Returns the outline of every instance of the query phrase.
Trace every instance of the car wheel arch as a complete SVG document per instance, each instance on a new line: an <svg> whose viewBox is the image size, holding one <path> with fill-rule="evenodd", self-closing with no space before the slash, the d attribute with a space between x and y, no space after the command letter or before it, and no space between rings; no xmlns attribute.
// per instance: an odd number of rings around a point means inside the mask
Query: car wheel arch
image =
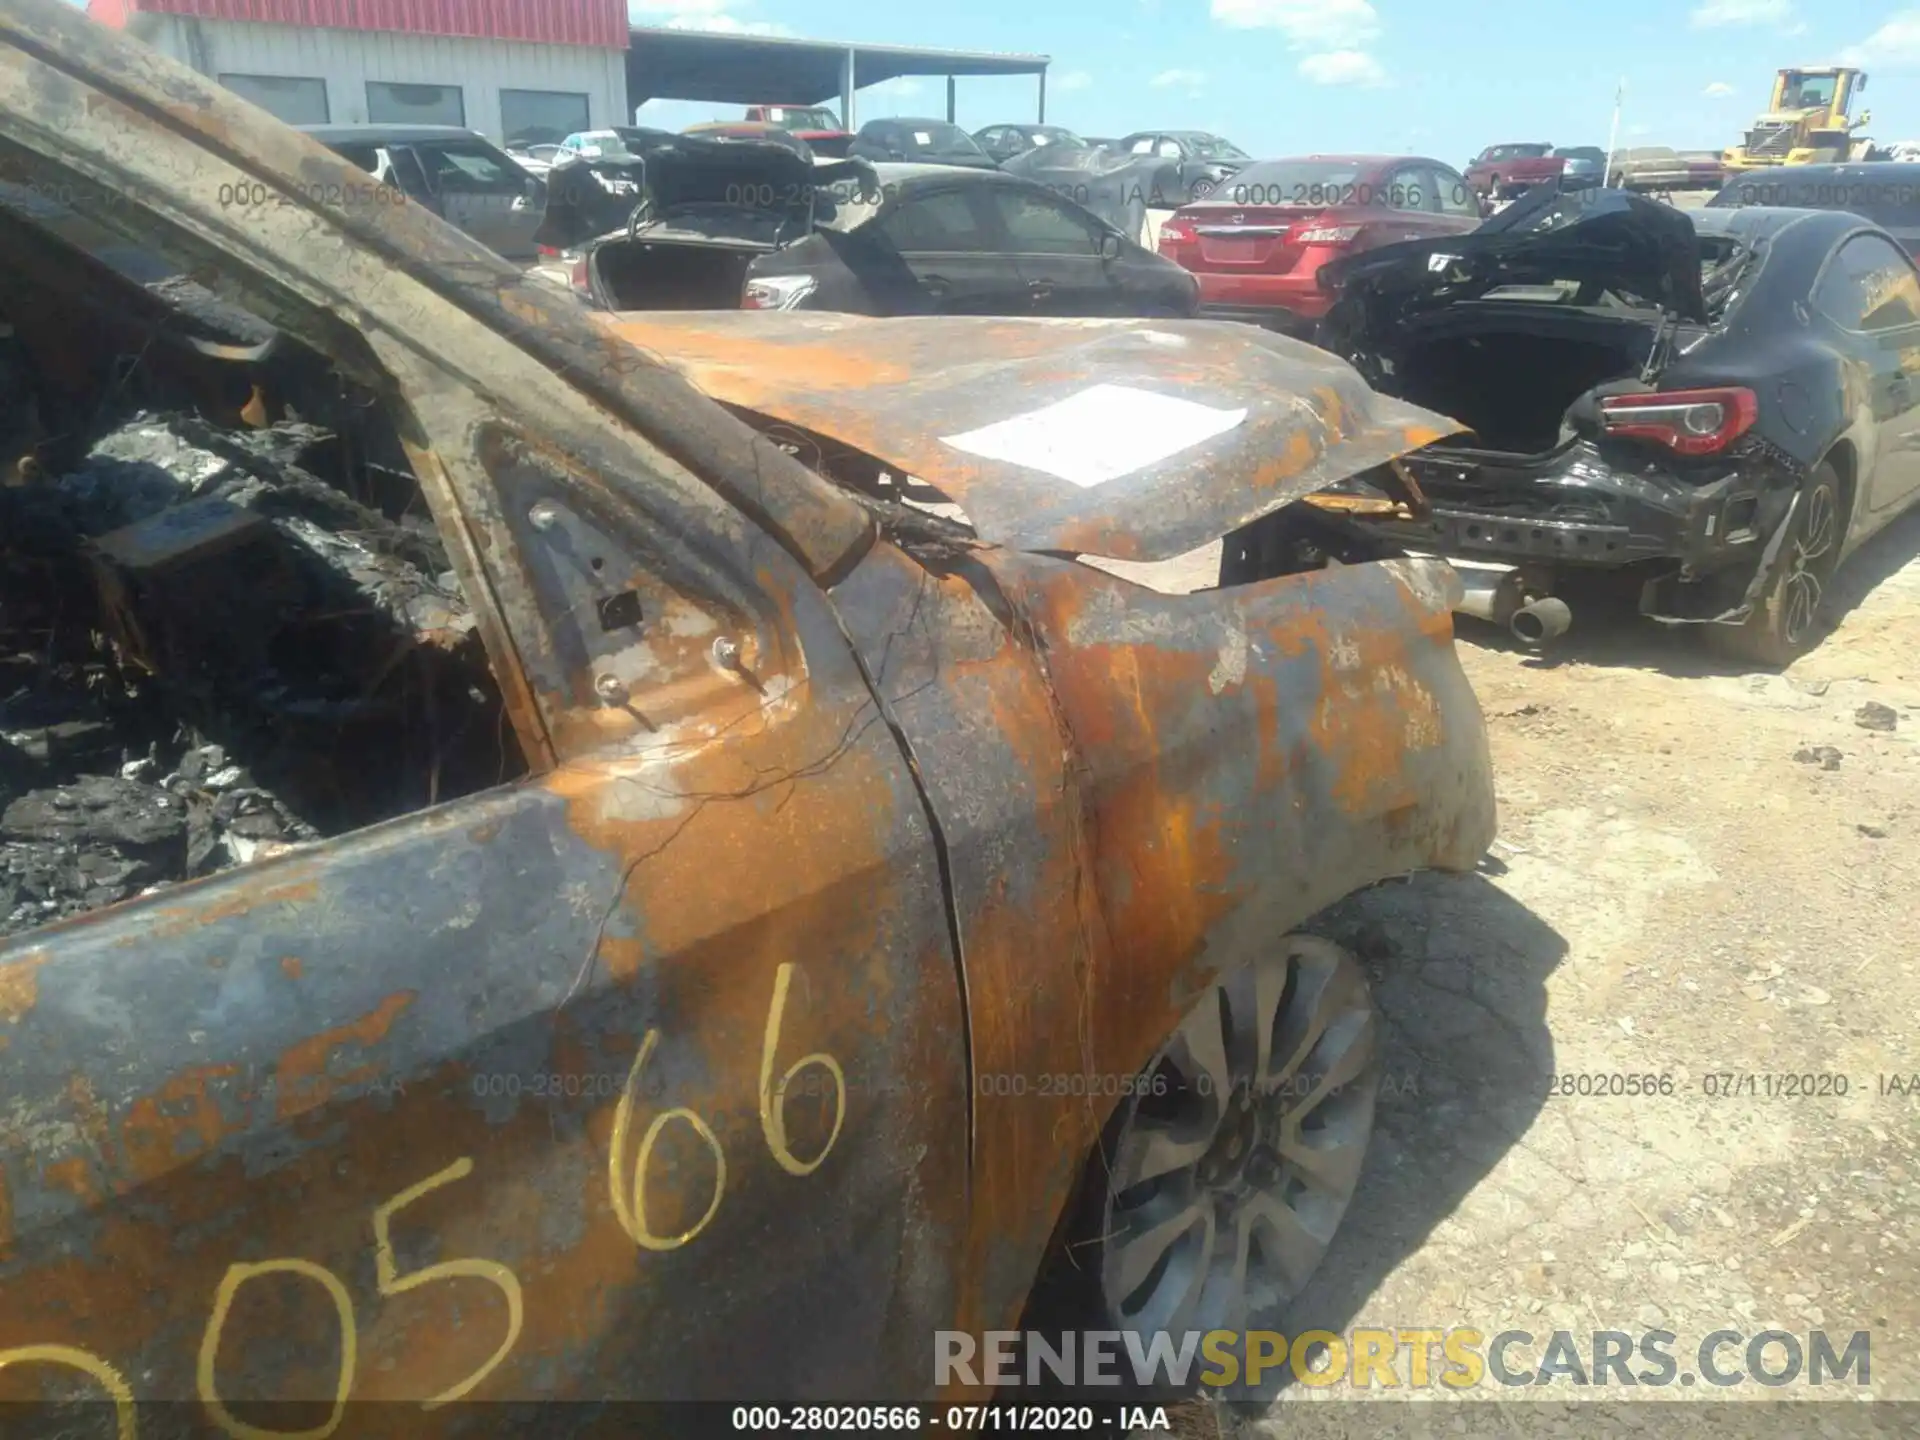
<svg viewBox="0 0 1920 1440"><path fill-rule="evenodd" d="M1836 441L1816 465L1825 464L1832 467L1840 483L1840 495L1843 523L1841 532L1843 549L1846 539L1853 532L1858 495L1858 456L1851 438L1842 437Z"/></svg>
<svg viewBox="0 0 1920 1440"><path fill-rule="evenodd" d="M1129 1096L1103 1097L1094 1139L1076 1158L1069 1183L1047 1196L1053 1224L1017 1327L1023 1332L1052 1333L1109 1324L1096 1308L1100 1277L1102 1219L1113 1161L1132 1109ZM1136 1077L1145 1077L1188 1020L1192 1003L1268 955L1280 936L1330 940L1335 931L1324 923L1351 896L1393 876L1383 875L1353 886L1352 890L1302 914L1280 918L1267 911L1257 936L1250 926L1246 942L1205 972L1190 971L1180 978L1191 983L1186 1001L1177 1005L1165 1033L1134 1057Z"/></svg>

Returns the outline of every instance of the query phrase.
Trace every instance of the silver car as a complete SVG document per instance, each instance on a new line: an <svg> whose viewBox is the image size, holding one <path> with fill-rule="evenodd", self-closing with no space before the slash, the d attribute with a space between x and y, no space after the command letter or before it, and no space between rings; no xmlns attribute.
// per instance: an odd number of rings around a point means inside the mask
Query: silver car
<svg viewBox="0 0 1920 1440"><path fill-rule="evenodd" d="M526 263L538 256L533 237L545 213L545 187L542 179L476 131L454 126L359 124L297 127L470 235L506 259Z"/></svg>
<svg viewBox="0 0 1920 1440"><path fill-rule="evenodd" d="M1565 189L1601 185L1606 165L1606 152L1598 147L1581 146L1557 148L1551 153L1566 162L1562 174L1562 184Z"/></svg>

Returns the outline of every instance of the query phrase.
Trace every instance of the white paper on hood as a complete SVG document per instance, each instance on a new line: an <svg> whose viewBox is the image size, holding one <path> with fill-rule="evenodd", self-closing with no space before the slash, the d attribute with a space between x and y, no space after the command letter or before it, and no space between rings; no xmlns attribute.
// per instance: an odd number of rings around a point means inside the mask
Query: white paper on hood
<svg viewBox="0 0 1920 1440"><path fill-rule="evenodd" d="M1099 384L1031 413L941 440L963 452L1040 471L1083 488L1091 488L1138 471L1235 428L1246 420L1247 409L1222 410L1191 401L1123 385Z"/></svg>

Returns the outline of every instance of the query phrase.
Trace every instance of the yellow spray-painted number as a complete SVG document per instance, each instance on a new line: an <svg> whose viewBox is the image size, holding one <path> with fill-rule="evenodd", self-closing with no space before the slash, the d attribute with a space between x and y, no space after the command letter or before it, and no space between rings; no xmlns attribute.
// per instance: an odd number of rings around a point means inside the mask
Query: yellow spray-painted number
<svg viewBox="0 0 1920 1440"><path fill-rule="evenodd" d="M675 1250L691 1242L711 1223L723 1199L727 1174L725 1151L710 1125L689 1107L673 1107L656 1116L642 1135L636 1154L629 1156L639 1078L659 1041L659 1031L647 1030L617 1103L609 1156L609 1189L611 1206L622 1229L638 1246L655 1251ZM764 1030L758 1085L758 1109L763 1135L776 1162L789 1173L800 1177L816 1171L834 1147L845 1120L847 1093L843 1069L837 1059L823 1051L806 1054L774 1081L773 1071L794 965L784 962L776 970L773 995ZM679 1235L663 1236L653 1231L648 1218L646 1196L648 1165L661 1132L675 1119L684 1122L711 1150L716 1167L711 1198L705 1211L693 1225ZM834 1081L835 1115L832 1128L818 1156L802 1161L789 1147L783 1107L793 1079L811 1065L823 1068Z"/></svg>
<svg viewBox="0 0 1920 1440"><path fill-rule="evenodd" d="M844 1073L838 1061L823 1051L803 1056L783 1073L776 1087L772 1083L772 1073L794 965L785 962L776 971L774 992L765 1027L759 1077L759 1110L763 1133L771 1153L784 1170L799 1177L816 1171L835 1145L845 1117L846 1089ZM784 1105L788 1088L801 1071L814 1064L824 1068L834 1080L835 1115L832 1129L819 1154L810 1161L801 1161L789 1149L785 1126Z"/></svg>
<svg viewBox="0 0 1920 1440"><path fill-rule="evenodd" d="M204 1331L197 1363L197 1389L201 1401L217 1425L236 1440L326 1440L342 1423L357 1364L358 1338L351 1299L343 1282L327 1268L301 1259L283 1258L254 1263L231 1263L216 1290L211 1314ZM332 1412L322 1425L298 1431L279 1431L252 1426L232 1415L218 1394L216 1368L222 1334L233 1300L246 1281L273 1273L298 1274L319 1284L331 1298L338 1314L341 1348Z"/></svg>
<svg viewBox="0 0 1920 1440"><path fill-rule="evenodd" d="M626 1234L638 1245L657 1252L677 1249L693 1240L711 1221L719 1207L725 1188L726 1159L719 1141L705 1121L689 1108L675 1107L657 1115L644 1134L629 1171L626 1161L635 1092L641 1071L659 1040L658 1030L650 1029L645 1035L617 1104L609 1160L610 1198L616 1217ZM648 1163L661 1130L674 1119L682 1119L708 1145L716 1161L712 1198L704 1214L693 1226L678 1236L662 1237L653 1232L648 1223L645 1190Z"/></svg>
<svg viewBox="0 0 1920 1440"><path fill-rule="evenodd" d="M323 1266L298 1258L282 1258L253 1263L232 1263L218 1285L198 1356L197 1386L200 1399L216 1425L234 1440L327 1440L341 1425L358 1366L359 1333L349 1290L336 1274ZM217 1366L222 1336L235 1297L247 1281L273 1273L300 1275L325 1289L337 1312L341 1341L341 1357L331 1412L324 1424L301 1431L280 1431L253 1426L235 1417L218 1394ZM431 1192L472 1173L472 1159L463 1158L374 1208L376 1288L385 1298L403 1294L430 1283L461 1278L479 1279L495 1286L505 1298L508 1310L507 1333L501 1345L483 1365L456 1385L420 1404L429 1410L469 1394L506 1359L520 1336L524 1318L521 1285L512 1271L498 1261L470 1258L444 1261L401 1276L391 1240L391 1220L401 1210ZM108 1370L88 1370L111 1390L118 1379ZM130 1440L130 1410L119 1440ZM79 1366L80 1352L72 1352L65 1362Z"/></svg>
<svg viewBox="0 0 1920 1440"><path fill-rule="evenodd" d="M470 1277L496 1286L506 1301L508 1316L505 1338L491 1357L465 1379L423 1403L423 1408L432 1409L466 1396L504 1361L520 1337L524 1318L522 1289L516 1275L499 1261L477 1258L455 1259L429 1265L403 1277L399 1274L390 1234L392 1215L431 1192L472 1173L472 1159L465 1157L409 1188L373 1210L372 1222L376 1240L376 1280L379 1293L390 1298L438 1281Z"/></svg>
<svg viewBox="0 0 1920 1440"><path fill-rule="evenodd" d="M106 1361L84 1350L57 1344L37 1344L0 1351L0 1370L10 1366L34 1364L62 1366L83 1373L98 1383L113 1401L116 1415L117 1440L136 1440L136 1415L132 1391L125 1379Z"/></svg>

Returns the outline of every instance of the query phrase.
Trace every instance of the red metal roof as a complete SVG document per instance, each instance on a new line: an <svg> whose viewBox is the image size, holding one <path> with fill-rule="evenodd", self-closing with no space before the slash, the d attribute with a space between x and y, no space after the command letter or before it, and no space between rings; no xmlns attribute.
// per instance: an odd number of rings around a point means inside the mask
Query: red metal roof
<svg viewBox="0 0 1920 1440"><path fill-rule="evenodd" d="M205 19L589 46L625 50L630 42L626 0L89 0L87 13L106 24L122 27L130 15L141 13L173 15Z"/></svg>

